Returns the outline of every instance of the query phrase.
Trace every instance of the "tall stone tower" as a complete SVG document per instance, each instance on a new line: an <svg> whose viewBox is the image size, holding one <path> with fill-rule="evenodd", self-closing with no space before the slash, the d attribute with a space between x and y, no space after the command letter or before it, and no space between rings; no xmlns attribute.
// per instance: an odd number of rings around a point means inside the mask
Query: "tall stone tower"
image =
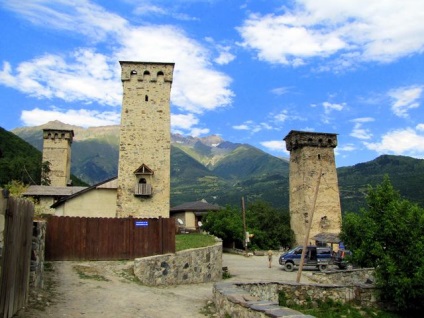
<svg viewBox="0 0 424 318"><path fill-rule="evenodd" d="M170 150L171 144L170 121L170 95L173 76L174 63L158 63L121 61L121 79L123 83L123 99L121 117L117 199L117 217L125 217L130 216L146 218L159 217L169 217L170 205Z"/></svg>
<svg viewBox="0 0 424 318"><path fill-rule="evenodd" d="M305 238L309 225L311 213L313 209L315 193L317 193L317 199L310 232L310 238L320 233L339 234L341 227L341 209L337 175L335 162L334 149L337 145L337 134L295 131L293 130L283 139L286 143L286 148L290 153L290 175L289 179L290 187L290 205L291 227L295 234L296 244L304 245ZM321 178L318 177L321 170Z"/></svg>
<svg viewBox="0 0 424 318"><path fill-rule="evenodd" d="M62 186L64 187L71 184L70 174L71 164L71 145L73 140L74 134L73 130L47 129L43 129L43 147L42 162L50 162L50 171L47 176L50 181L50 186Z"/></svg>

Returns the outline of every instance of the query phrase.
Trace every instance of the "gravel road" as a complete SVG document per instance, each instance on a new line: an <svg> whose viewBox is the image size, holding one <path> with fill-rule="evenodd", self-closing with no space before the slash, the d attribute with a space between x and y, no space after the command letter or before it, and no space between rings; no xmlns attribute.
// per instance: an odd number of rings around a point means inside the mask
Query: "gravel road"
<svg viewBox="0 0 424 318"><path fill-rule="evenodd" d="M213 283L159 287L147 287L139 284L131 273L133 262L119 261L115 262L53 262L50 270L45 273L46 286L44 290L32 295L30 304L18 313L18 318L64 317L111 318L141 317L145 318L194 317L213 317L213 308L211 304ZM266 256L255 256L247 257L240 255L224 253L223 258L223 266L227 266L231 277L227 281L295 281L297 273L284 271L277 261L277 254L274 258L272 267L268 269L268 260ZM302 281L307 281L308 272L302 276Z"/></svg>

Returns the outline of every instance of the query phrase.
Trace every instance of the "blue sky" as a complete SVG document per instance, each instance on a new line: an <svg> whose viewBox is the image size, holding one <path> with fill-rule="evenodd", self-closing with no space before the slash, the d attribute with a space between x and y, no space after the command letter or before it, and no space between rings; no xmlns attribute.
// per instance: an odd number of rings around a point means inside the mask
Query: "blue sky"
<svg viewBox="0 0 424 318"><path fill-rule="evenodd" d="M227 1L221 0L117 0L113 1L65 0L0 0L0 126L8 130L24 126L36 126L54 120L85 127L119 124L122 91L119 60L166 62L175 62L171 100L172 132L199 137L216 134L229 141L250 144L276 156L288 157L283 139L290 130L337 133L336 166L347 166L371 160L382 154L393 154L424 158L424 113L423 109L424 83L424 0L304 0L290 1L256 0Z"/></svg>

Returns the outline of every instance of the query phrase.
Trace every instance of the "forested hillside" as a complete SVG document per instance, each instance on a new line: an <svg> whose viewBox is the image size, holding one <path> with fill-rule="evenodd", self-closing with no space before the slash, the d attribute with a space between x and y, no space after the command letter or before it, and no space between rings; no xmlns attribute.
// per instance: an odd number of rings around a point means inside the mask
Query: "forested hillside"
<svg viewBox="0 0 424 318"><path fill-rule="evenodd" d="M234 143L217 136L210 136L201 138L177 135L172 135L171 158L171 207L186 202L204 199L211 203L240 206L241 197L244 196L247 203L262 200L268 202L274 207L289 210L289 165L287 160L275 157L247 144ZM355 212L365 205L365 195L368 185L376 185L381 183L385 174L389 175L393 185L405 198L424 206L424 188L420 186L424 181L424 160L401 156L383 155L371 161L337 169L342 207L342 212L350 211ZM41 150L42 144L42 128L54 126L59 129L74 129L75 137L72 146L72 173L92 185L117 175L119 131L119 126L95 127L86 129L57 122L53 122L42 126L20 128L13 131ZM4 169L2 173L13 173L24 179L22 164L18 160ZM24 171L34 171L38 169L27 163ZM34 163L39 166L41 155L36 153ZM30 154L26 150L23 154Z"/></svg>

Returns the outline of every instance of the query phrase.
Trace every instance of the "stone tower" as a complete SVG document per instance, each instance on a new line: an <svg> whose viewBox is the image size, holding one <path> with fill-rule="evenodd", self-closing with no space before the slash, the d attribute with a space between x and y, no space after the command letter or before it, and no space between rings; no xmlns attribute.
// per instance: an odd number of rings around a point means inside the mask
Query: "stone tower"
<svg viewBox="0 0 424 318"><path fill-rule="evenodd" d="M74 134L73 130L47 129L43 129L43 147L42 162L50 162L50 172L47 176L50 181L50 186L61 186L65 187L71 184L70 174L71 164L71 145L73 140Z"/></svg>
<svg viewBox="0 0 424 318"><path fill-rule="evenodd" d="M337 145L337 134L308 132L296 131L292 130L284 139L286 143L286 148L290 153L290 175L289 179L290 189L290 205L291 227L295 234L296 243L300 245L304 244L305 238L309 224L311 213L313 208L315 193L317 193L317 198L309 238L311 238L319 233L338 234L341 228L341 209L337 175L335 162L334 149ZM318 180L320 185L317 190ZM321 178L318 177L321 170Z"/></svg>
<svg viewBox="0 0 424 318"><path fill-rule="evenodd" d="M169 217L170 205L170 150L171 144L170 121L170 95L173 76L174 63L157 63L121 61L121 78L123 85L123 99L121 117L117 199L117 217L125 217L130 216L146 218L161 217Z"/></svg>

